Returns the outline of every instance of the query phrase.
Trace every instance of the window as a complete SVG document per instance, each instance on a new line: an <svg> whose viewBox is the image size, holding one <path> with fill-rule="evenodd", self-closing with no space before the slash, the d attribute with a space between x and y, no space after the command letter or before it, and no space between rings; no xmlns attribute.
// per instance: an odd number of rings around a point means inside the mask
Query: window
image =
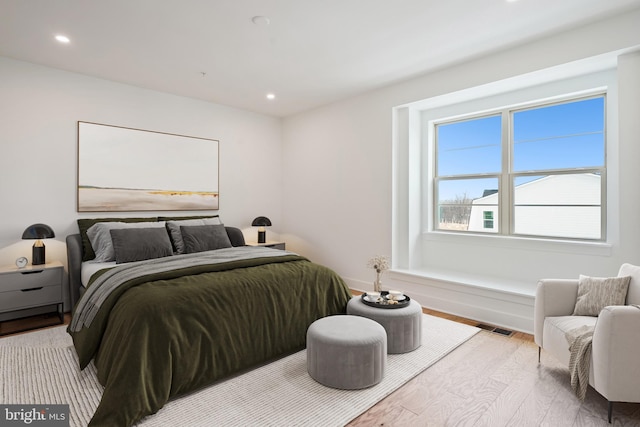
<svg viewBox="0 0 640 427"><path fill-rule="evenodd" d="M493 218L493 216L494 212L490 211L485 211L483 212L484 222L484 228L487 229L492 229L494 225Z"/></svg>
<svg viewBox="0 0 640 427"><path fill-rule="evenodd" d="M605 95L600 95L545 104L533 104L450 120L435 121L434 126L434 170L435 230L595 240L604 240L605 150Z"/></svg>

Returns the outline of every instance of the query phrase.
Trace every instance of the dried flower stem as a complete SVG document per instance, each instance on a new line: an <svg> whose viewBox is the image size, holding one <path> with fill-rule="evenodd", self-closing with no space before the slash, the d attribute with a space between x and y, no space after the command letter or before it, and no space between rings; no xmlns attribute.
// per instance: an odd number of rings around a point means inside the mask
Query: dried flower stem
<svg viewBox="0 0 640 427"><path fill-rule="evenodd" d="M376 279L374 283L374 290L379 292L381 290L380 277L385 271L389 269L389 262L388 258L384 256L379 255L374 257L369 260L367 265L369 268L373 268L376 272Z"/></svg>

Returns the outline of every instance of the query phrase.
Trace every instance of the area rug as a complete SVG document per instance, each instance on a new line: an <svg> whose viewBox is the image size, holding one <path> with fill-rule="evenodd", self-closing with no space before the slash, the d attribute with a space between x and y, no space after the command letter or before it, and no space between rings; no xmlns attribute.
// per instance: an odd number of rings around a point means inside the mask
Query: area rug
<svg viewBox="0 0 640 427"><path fill-rule="evenodd" d="M339 390L322 386L308 376L306 368L306 354L304 350L231 378L199 391L170 401L156 414L146 418L138 425L148 427L173 425L194 426L343 426L476 334L478 328L423 314L422 345L416 350L407 354L388 355L385 377L378 385L362 390ZM70 404L70 426L86 426L99 402L102 392L92 364L81 373L78 368L77 357L63 326L26 334L0 339L0 367L1 371L0 402L4 404Z"/></svg>

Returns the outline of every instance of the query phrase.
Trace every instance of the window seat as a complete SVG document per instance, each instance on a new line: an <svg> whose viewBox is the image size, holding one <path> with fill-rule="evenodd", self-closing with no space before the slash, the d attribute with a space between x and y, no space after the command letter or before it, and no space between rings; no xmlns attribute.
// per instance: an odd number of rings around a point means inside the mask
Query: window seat
<svg viewBox="0 0 640 427"><path fill-rule="evenodd" d="M395 287L409 295L424 307L476 320L497 326L529 333L533 333L533 310L535 298L535 291L537 282L511 281L507 279L475 275L453 271L392 269L382 283L388 287Z"/></svg>
<svg viewBox="0 0 640 427"><path fill-rule="evenodd" d="M400 276L413 276L417 279L424 279L461 285L482 290L488 290L518 296L534 298L536 290L536 283L523 282L513 281L501 278L490 277L444 270L424 270L392 269L391 274L395 277L396 274Z"/></svg>

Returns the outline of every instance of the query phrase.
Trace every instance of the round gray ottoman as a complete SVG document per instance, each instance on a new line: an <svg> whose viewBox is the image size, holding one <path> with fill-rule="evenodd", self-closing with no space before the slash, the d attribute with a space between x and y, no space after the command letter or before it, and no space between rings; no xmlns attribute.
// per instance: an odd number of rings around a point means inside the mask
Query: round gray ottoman
<svg viewBox="0 0 640 427"><path fill-rule="evenodd" d="M372 307L367 305L361 301L361 296L351 298L347 306L347 313L350 315L362 316L375 321L382 325L386 331L387 335L387 349L390 354L404 353L412 351L421 346L422 307L415 300L411 300L408 306L401 308L388 309Z"/></svg>
<svg viewBox="0 0 640 427"><path fill-rule="evenodd" d="M362 317L343 315L336 315L318 319L310 325L307 332L307 369L310 376L319 383L331 387L341 389L360 389L372 386L380 382L384 375L386 365L387 349L387 335L383 327L376 322Z"/></svg>

